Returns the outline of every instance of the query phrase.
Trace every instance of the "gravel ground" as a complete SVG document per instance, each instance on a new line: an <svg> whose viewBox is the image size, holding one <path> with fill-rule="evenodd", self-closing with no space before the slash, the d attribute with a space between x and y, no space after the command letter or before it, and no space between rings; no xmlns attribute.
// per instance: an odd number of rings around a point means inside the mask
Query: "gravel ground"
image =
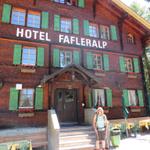
<svg viewBox="0 0 150 150"><path fill-rule="evenodd" d="M111 148L111 150L150 150L150 133L145 133L147 134L141 134L143 135L138 134L137 137L132 137L126 138L121 140L120 145L119 147L115 148Z"/></svg>

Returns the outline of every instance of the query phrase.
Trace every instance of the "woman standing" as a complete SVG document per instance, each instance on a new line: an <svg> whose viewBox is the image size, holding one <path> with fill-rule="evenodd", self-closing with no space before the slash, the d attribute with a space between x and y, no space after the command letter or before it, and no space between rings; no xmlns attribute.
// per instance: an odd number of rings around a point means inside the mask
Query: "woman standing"
<svg viewBox="0 0 150 150"><path fill-rule="evenodd" d="M94 116L93 121L93 127L96 134L96 150L105 150L106 143L105 142L106 138L107 128L108 123L106 115L104 114L104 110L100 107L99 106Z"/></svg>

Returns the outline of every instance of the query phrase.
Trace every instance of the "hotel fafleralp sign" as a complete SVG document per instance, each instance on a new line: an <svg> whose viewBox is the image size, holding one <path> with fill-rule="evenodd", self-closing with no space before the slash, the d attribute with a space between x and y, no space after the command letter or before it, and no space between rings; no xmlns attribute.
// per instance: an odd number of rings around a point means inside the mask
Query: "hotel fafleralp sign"
<svg viewBox="0 0 150 150"><path fill-rule="evenodd" d="M60 43L71 45L81 46L86 47L90 47L94 48L105 49L107 46L108 45L106 41L100 40L91 39L82 37L72 36L64 34L59 34L57 41ZM17 27L16 33L16 37L20 37L22 38L38 40L43 41L51 42L51 40L48 32L41 31L28 29L18 28Z"/></svg>

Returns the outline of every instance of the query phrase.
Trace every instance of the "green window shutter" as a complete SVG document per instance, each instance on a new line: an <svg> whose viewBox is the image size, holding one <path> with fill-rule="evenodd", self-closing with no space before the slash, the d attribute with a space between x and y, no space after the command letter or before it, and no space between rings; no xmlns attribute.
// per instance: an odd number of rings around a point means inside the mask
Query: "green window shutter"
<svg viewBox="0 0 150 150"><path fill-rule="evenodd" d="M129 103L128 90L123 90L123 92L124 102L125 106L129 106L130 104Z"/></svg>
<svg viewBox="0 0 150 150"><path fill-rule="evenodd" d="M97 99L96 98L95 89L93 89L92 92L93 104L94 108L98 107L97 106Z"/></svg>
<svg viewBox="0 0 150 150"><path fill-rule="evenodd" d="M43 88L36 88L35 95L35 109L38 110L44 109L43 108Z"/></svg>
<svg viewBox="0 0 150 150"><path fill-rule="evenodd" d="M134 72L139 73L140 71L139 66L139 62L138 58L133 58L134 70Z"/></svg>
<svg viewBox="0 0 150 150"><path fill-rule="evenodd" d="M112 90L111 89L107 89L106 92L107 104L108 107L112 107Z"/></svg>
<svg viewBox="0 0 150 150"><path fill-rule="evenodd" d="M89 34L89 21L88 20L84 20L83 22L84 34L84 35L88 36Z"/></svg>
<svg viewBox="0 0 150 150"><path fill-rule="evenodd" d="M38 47L37 52L37 66L44 66L44 48L42 47Z"/></svg>
<svg viewBox="0 0 150 150"><path fill-rule="evenodd" d="M139 106L144 106L143 94L142 90L137 90L139 102Z"/></svg>
<svg viewBox="0 0 150 150"><path fill-rule="evenodd" d="M58 48L54 48L53 51L53 66L55 67L59 67L60 66L59 63L60 56L59 55L59 49Z"/></svg>
<svg viewBox="0 0 150 150"><path fill-rule="evenodd" d="M3 7L2 18L2 22L7 23L11 22L10 21L11 9L11 5L7 4L4 4Z"/></svg>
<svg viewBox="0 0 150 150"><path fill-rule="evenodd" d="M79 65L80 63L80 52L78 51L73 51L73 60L75 64Z"/></svg>
<svg viewBox="0 0 150 150"><path fill-rule="evenodd" d="M111 39L116 41L117 39L117 31L116 26L112 25L110 26L111 32Z"/></svg>
<svg viewBox="0 0 150 150"><path fill-rule="evenodd" d="M91 91L88 95L88 107L91 108L92 106L92 96Z"/></svg>
<svg viewBox="0 0 150 150"><path fill-rule="evenodd" d="M54 15L54 31L60 31L60 16L58 15Z"/></svg>
<svg viewBox="0 0 150 150"><path fill-rule="evenodd" d="M41 27L44 29L48 29L49 19L49 13L47 12L42 12L42 22Z"/></svg>
<svg viewBox="0 0 150 150"><path fill-rule="evenodd" d="M22 50L22 45L16 44L14 46L14 50L13 63L13 64L17 65L15 64L21 64L21 60Z"/></svg>
<svg viewBox="0 0 150 150"><path fill-rule="evenodd" d="M10 88L10 93L9 106L9 110L17 110L18 108L18 103L19 95L19 91L15 89L17 88Z"/></svg>
<svg viewBox="0 0 150 150"><path fill-rule="evenodd" d="M73 20L73 33L75 34L79 34L79 20L75 18Z"/></svg>
<svg viewBox="0 0 150 150"><path fill-rule="evenodd" d="M86 64L88 69L93 69L93 56L91 52L87 52L86 55Z"/></svg>
<svg viewBox="0 0 150 150"><path fill-rule="evenodd" d="M82 8L86 7L85 6L85 0L78 0L78 6Z"/></svg>
<svg viewBox="0 0 150 150"><path fill-rule="evenodd" d="M105 71L109 71L109 56L106 54L104 54L103 57L104 69Z"/></svg>
<svg viewBox="0 0 150 150"><path fill-rule="evenodd" d="M121 56L119 57L120 69L121 72L126 72L125 65L125 61L123 56Z"/></svg>

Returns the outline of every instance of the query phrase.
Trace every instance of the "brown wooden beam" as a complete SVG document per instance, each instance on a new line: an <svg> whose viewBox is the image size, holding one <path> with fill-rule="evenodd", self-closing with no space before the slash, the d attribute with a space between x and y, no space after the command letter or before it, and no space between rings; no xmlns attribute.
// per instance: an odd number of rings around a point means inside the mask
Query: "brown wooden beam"
<svg viewBox="0 0 150 150"><path fill-rule="evenodd" d="M126 13L124 13L121 18L119 18L118 22L119 34L120 38L120 42L121 50L125 49L124 48L123 39L123 33L122 28L123 30L123 24L126 18L127 19L128 18L128 14Z"/></svg>
<svg viewBox="0 0 150 150"><path fill-rule="evenodd" d="M97 0L93 0L93 16L95 19L96 15L96 8Z"/></svg>

